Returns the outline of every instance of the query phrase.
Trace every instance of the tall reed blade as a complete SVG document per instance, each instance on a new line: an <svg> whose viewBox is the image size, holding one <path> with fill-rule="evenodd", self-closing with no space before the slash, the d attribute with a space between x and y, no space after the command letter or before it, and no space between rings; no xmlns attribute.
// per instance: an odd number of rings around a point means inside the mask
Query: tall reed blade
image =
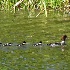
<svg viewBox="0 0 70 70"><path fill-rule="evenodd" d="M46 4L45 0L41 1L43 2L45 13L46 18L47 17L47 13Z"/></svg>

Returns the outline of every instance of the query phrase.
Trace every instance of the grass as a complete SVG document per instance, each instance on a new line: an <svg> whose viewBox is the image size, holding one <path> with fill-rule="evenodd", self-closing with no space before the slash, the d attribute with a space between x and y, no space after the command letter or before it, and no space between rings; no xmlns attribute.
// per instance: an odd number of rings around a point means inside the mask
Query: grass
<svg viewBox="0 0 70 70"><path fill-rule="evenodd" d="M34 47L31 45L32 46L20 47L13 46L9 47L0 47L0 70L69 70L70 68L70 51L69 46L70 40L69 42L70 34L70 22L69 17L65 17L57 15L57 16L52 14L51 16L49 13L47 18L44 17L44 15L41 15L36 18L35 17L33 18L28 18L25 13L21 13L17 12L14 16L12 13L4 13L2 10L0 18L0 41L4 43L10 42L15 43L19 43L25 40L26 41L29 43L34 44L32 43L39 42L41 40L42 40L44 44L48 44L47 43L60 41L61 36L64 34L66 34L68 36L67 43L69 45L65 46L65 50L66 51L62 52L60 47L51 48L48 46L38 47Z"/></svg>

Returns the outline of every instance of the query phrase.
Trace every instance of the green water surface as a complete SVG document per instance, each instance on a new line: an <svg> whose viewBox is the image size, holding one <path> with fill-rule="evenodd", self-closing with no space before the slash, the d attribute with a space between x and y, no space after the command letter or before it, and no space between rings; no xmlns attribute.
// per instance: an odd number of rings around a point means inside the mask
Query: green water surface
<svg viewBox="0 0 70 70"><path fill-rule="evenodd" d="M62 41L60 40L62 35L66 34L68 37L66 41L67 41L67 45L65 46L65 50L63 53L61 50L61 46L52 48L48 46L35 47L31 45L32 46L26 46L26 50L24 47L18 47L14 46L8 47L0 47L0 70L69 70L70 68L70 51L69 47L70 49L69 43L70 45L70 18L69 16L65 16L58 14L52 13L54 14L48 14L48 16L46 19L44 14L40 15L37 17L34 16L28 17L26 13L22 12L18 12L15 14L1 11L0 14L0 42L5 43L9 42L14 43L21 43L22 41L26 41L28 43L32 44L36 42L43 41L44 45L45 44L52 42L55 43L53 42L58 42Z"/></svg>

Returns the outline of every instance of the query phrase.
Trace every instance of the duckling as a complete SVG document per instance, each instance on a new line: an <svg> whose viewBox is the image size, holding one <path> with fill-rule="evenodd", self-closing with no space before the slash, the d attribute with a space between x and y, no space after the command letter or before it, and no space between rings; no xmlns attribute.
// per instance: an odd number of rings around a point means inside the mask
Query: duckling
<svg viewBox="0 0 70 70"><path fill-rule="evenodd" d="M42 45L42 41L38 42L40 43L33 44L33 46L37 46Z"/></svg>
<svg viewBox="0 0 70 70"><path fill-rule="evenodd" d="M12 43L5 43L7 44L3 44L3 46L12 46Z"/></svg>
<svg viewBox="0 0 70 70"><path fill-rule="evenodd" d="M17 45L18 46L22 46L26 44L26 41L23 41L23 42Z"/></svg>
<svg viewBox="0 0 70 70"><path fill-rule="evenodd" d="M21 44L17 44L17 46L21 46Z"/></svg>
<svg viewBox="0 0 70 70"><path fill-rule="evenodd" d="M12 43L8 43L8 46L12 46Z"/></svg>
<svg viewBox="0 0 70 70"><path fill-rule="evenodd" d="M26 43L26 41L24 41L23 40L22 45L25 45Z"/></svg>

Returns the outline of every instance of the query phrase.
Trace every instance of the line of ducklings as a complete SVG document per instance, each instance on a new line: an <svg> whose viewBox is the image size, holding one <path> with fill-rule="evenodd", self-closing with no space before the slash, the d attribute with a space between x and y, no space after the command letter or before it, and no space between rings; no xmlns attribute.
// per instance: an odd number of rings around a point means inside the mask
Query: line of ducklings
<svg viewBox="0 0 70 70"><path fill-rule="evenodd" d="M26 41L23 41L23 42L19 44L13 43L0 43L0 46L21 46L26 45Z"/></svg>
<svg viewBox="0 0 70 70"><path fill-rule="evenodd" d="M32 44L32 46L44 46L42 45L53 47L57 46L61 46L62 44L61 42L50 43L48 44L43 44L42 41L40 41L37 43ZM23 46L28 44L28 45L30 44L25 41L23 41L23 42L19 44L13 43L0 43L0 46ZM65 46L67 44L65 43L64 43Z"/></svg>
<svg viewBox="0 0 70 70"><path fill-rule="evenodd" d="M23 41L23 42L19 44L15 43L0 43L0 46L23 46L28 44L29 45L31 44L26 42L26 41ZM37 46L42 45L42 41L41 41L37 43L32 44L34 45L32 46Z"/></svg>

